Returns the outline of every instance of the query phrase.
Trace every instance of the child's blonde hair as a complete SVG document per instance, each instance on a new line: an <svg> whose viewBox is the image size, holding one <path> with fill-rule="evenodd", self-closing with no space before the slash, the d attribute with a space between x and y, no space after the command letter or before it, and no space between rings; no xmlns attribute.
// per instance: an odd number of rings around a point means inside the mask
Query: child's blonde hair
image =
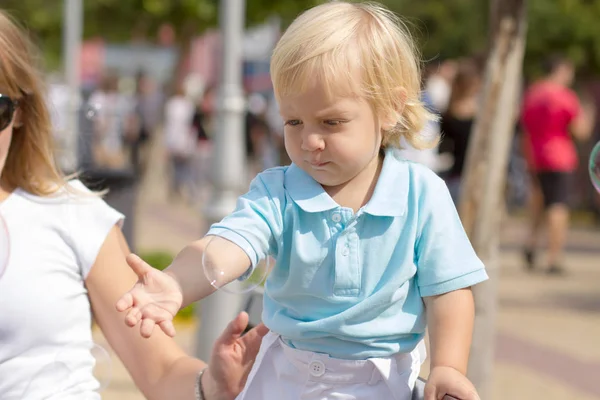
<svg viewBox="0 0 600 400"><path fill-rule="evenodd" d="M5 13L0 10L0 91L5 95L19 102L18 108L22 125L14 126L12 141L1 177L9 187L18 187L32 194L46 196L54 193L65 186L66 179L57 166L54 157L54 148L52 126L45 95L37 50L30 41L26 33Z"/></svg>
<svg viewBox="0 0 600 400"><path fill-rule="evenodd" d="M276 98L302 92L310 81L319 80L330 94L345 95L358 95L368 100L378 117L393 117L397 124L391 129L384 131L383 146L399 147L402 135L411 146L420 149L433 147L438 141L419 135L426 123L435 118L424 106L420 99L420 62L415 45L406 27L394 13L377 3L351 3L340 1L331 1L308 10L295 19L283 35L274 50L271 62L271 72ZM362 76L362 82L357 83L354 74L358 70Z"/></svg>

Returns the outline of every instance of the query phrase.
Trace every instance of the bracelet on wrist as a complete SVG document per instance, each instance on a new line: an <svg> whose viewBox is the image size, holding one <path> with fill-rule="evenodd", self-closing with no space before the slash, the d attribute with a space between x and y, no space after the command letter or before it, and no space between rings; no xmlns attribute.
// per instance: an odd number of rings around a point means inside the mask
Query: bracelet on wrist
<svg viewBox="0 0 600 400"><path fill-rule="evenodd" d="M204 367L198 374L195 388L196 400L206 400L203 389L202 381L202 377L205 372L207 369L207 367Z"/></svg>

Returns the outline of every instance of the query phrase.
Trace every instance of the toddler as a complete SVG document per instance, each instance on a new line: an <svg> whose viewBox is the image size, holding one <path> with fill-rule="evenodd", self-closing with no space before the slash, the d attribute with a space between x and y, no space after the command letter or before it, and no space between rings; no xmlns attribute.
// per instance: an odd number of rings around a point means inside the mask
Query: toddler
<svg viewBox="0 0 600 400"><path fill-rule="evenodd" d="M117 310L128 311L126 321L131 327L140 323L141 335L150 336L156 324L168 335L175 335L171 319L181 307L206 297L215 290L204 276L201 261L206 244L215 236L227 239L218 258L230 281L247 275L262 260L271 255L277 261L265 284L263 321L269 330L239 400L316 399L384 399L409 400L425 356L423 340L428 325L432 366L426 390L428 399L440 399L446 394L465 400L479 398L465 376L474 320L474 304L470 287L487 279L486 271L467 238L445 183L426 167L399 158L396 151L402 138L416 149L433 146L418 135L431 116L420 101L419 61L411 38L393 13L378 5L333 1L313 8L298 16L279 41L272 56L271 75L284 126L286 149L293 164L264 171L254 179L248 192L240 198L234 212L211 227L206 237L186 246L165 272L156 271L133 255L128 259L141 281L117 303Z"/></svg>

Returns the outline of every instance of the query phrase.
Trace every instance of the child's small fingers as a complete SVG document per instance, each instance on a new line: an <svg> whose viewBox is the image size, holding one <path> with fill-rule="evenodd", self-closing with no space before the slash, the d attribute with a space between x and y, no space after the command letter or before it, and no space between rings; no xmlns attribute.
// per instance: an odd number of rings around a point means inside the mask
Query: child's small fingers
<svg viewBox="0 0 600 400"><path fill-rule="evenodd" d="M117 301L116 306L117 311L122 312L127 310L131 307L132 307L134 303L133 296L130 292L128 292Z"/></svg>
<svg viewBox="0 0 600 400"><path fill-rule="evenodd" d="M140 328L140 332L143 338L149 338L152 334L155 326L155 322L153 320L149 319L143 319Z"/></svg>
<svg viewBox="0 0 600 400"><path fill-rule="evenodd" d="M150 304L142 309L142 316L143 320L148 319L154 321L155 324L158 324L165 334L172 337L175 336L175 329L172 323L173 315L166 310L154 304Z"/></svg>
<svg viewBox="0 0 600 400"><path fill-rule="evenodd" d="M164 320L159 323L159 325L163 332L168 336L173 337L176 335L176 331L172 321L170 320Z"/></svg>
<svg viewBox="0 0 600 400"><path fill-rule="evenodd" d="M149 304L141 309L142 313L142 319L151 319L157 323L165 320L170 321L173 317L171 313L163 308L154 304Z"/></svg>
<svg viewBox="0 0 600 400"><path fill-rule="evenodd" d="M141 312L137 307L132 307L126 316L125 321L128 326L132 327L136 325L140 321L142 317L142 313Z"/></svg>

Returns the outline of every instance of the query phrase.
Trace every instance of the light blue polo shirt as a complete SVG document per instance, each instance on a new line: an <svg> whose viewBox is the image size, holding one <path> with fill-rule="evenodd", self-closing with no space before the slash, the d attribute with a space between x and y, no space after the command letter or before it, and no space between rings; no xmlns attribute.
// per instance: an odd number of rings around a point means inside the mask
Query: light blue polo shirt
<svg viewBox="0 0 600 400"><path fill-rule="evenodd" d="M223 236L243 248L254 265L270 253L277 261L265 284L263 321L268 328L281 335L284 341L294 348L328 354L333 357L351 359L388 356L400 352L410 352L424 336L426 324L423 297L437 295L474 285L488 279L484 266L475 253L466 235L444 181L424 166L400 159L393 151L387 150L381 173L371 200L356 213L337 204L311 176L295 165L274 168L261 173L253 180L249 192L239 198L236 210L222 221L212 226L208 234Z"/></svg>

